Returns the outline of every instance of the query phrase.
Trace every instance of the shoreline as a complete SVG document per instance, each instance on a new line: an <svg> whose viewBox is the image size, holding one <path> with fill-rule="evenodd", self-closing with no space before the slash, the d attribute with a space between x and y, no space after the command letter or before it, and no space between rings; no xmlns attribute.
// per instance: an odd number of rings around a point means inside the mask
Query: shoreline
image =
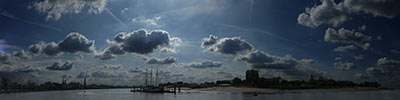
<svg viewBox="0 0 400 100"><path fill-rule="evenodd" d="M22 93L37 92L44 92L59 91L66 91L81 90L91 90L106 89L132 89L130 88L90 88L86 89L63 89L47 90L21 90L5 91L1 91L0 89L0 94L5 94L18 93Z"/></svg>
<svg viewBox="0 0 400 100"><path fill-rule="evenodd" d="M191 91L204 91L223 92L230 92L249 93L256 93L267 94L286 93L294 93L313 92L353 92L370 91L378 91L391 90L393 89L388 89L369 87L355 87L337 88L331 88L313 89L275 89L261 88L243 87L208 87L210 88L205 88L191 89Z"/></svg>

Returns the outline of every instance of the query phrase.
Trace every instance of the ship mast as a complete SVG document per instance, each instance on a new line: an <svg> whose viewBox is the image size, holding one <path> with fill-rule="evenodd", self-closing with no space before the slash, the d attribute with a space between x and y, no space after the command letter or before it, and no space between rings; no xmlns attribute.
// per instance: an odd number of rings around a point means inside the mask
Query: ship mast
<svg viewBox="0 0 400 100"><path fill-rule="evenodd" d="M156 71L156 77L155 84L157 87L158 83L158 68Z"/></svg>
<svg viewBox="0 0 400 100"><path fill-rule="evenodd" d="M152 77L152 73L153 75L152 70L150 70L150 85L153 86L153 82L152 78L153 76Z"/></svg>
<svg viewBox="0 0 400 100"><path fill-rule="evenodd" d="M145 78L145 86L148 86L148 69L146 67Z"/></svg>

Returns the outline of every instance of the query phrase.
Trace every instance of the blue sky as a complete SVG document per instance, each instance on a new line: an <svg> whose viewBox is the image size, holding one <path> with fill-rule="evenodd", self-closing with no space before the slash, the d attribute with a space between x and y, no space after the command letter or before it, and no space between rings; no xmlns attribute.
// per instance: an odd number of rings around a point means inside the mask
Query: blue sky
<svg viewBox="0 0 400 100"><path fill-rule="evenodd" d="M59 81L63 75L72 81L81 81L80 76L85 75L90 78L92 83L107 84L140 84L143 80L141 74L145 69L158 69L164 72L162 81L177 81L200 82L237 77L243 78L246 69L258 69L264 77L280 76L289 79L305 79L310 73L334 79L359 81L366 80L378 81L389 85L394 82L399 81L398 72L400 64L399 58L400 48L398 37L399 13L398 2L394 0L381 1L377 0L364 1L360 0L236 0L91 0L73 0L69 1L57 0L1 0L0 5L0 47L1 52L0 77L11 77L18 81L29 82ZM54 41L56 55L50 55L44 49ZM40 52L34 52L30 46L36 44ZM115 38L119 33L124 38L120 41ZM148 35L141 38L143 32ZM118 49L107 49L114 46ZM212 43L205 46L205 42ZM214 37L216 42L211 42ZM74 32L78 34L71 35Z"/></svg>

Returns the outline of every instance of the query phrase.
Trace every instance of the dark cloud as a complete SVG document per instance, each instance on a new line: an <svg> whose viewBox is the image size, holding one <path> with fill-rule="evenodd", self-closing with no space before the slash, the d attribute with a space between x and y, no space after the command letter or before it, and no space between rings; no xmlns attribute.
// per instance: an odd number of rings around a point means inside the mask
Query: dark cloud
<svg viewBox="0 0 400 100"><path fill-rule="evenodd" d="M239 38L240 37L225 38L217 39L219 38L212 35L210 35L209 38L204 38L202 42L202 48L203 48L209 51L222 53L223 54L230 54L234 55L244 51L249 51L253 50L253 46L249 43L246 41Z"/></svg>
<svg viewBox="0 0 400 100"><path fill-rule="evenodd" d="M70 61L68 61L64 63L60 61L56 62L50 66L49 66L45 69L52 70L71 70L73 67L74 66L74 62Z"/></svg>
<svg viewBox="0 0 400 100"><path fill-rule="evenodd" d="M23 50L18 50L20 51L15 51L13 52L13 56L18 58L25 59L30 59L31 57L31 55L27 53Z"/></svg>
<svg viewBox="0 0 400 100"><path fill-rule="evenodd" d="M78 33L74 32L70 33L69 33L64 40L60 41L58 44L54 42L44 43L46 42L40 42L29 46L29 51L34 54L39 54L43 52L45 54L49 56L56 56L61 54L65 52L71 53L75 53L80 52L89 53L94 52L95 48L94 44L94 40L89 40L84 36Z"/></svg>
<svg viewBox="0 0 400 100"><path fill-rule="evenodd" d="M398 16L400 13L400 8L399 10L400 2L400 1L396 0L344 0L344 1L340 3L343 3L343 6L348 9L350 13L360 13L371 14L375 16L381 16L389 18L393 18Z"/></svg>
<svg viewBox="0 0 400 100"><path fill-rule="evenodd" d="M146 54L151 53L160 46L165 45L169 45L170 39L169 33L165 31L161 30L154 30L149 32L149 31L142 29L140 29L140 30L128 33L120 33L122 34L122 38L117 38L116 41L123 44L121 46L124 51L137 53L140 54Z"/></svg>
<svg viewBox="0 0 400 100"><path fill-rule="evenodd" d="M323 24L329 24L335 26L336 26L343 23L348 20L349 20L351 15L364 14L371 14L375 16L382 16L388 18L392 18L397 17L400 13L400 9L398 8L400 5L400 1L396 0L344 0L337 3L333 0L321 0L322 3L320 5L316 5L310 8L306 8L304 13L299 14L298 19L297 18L298 23L309 27L317 27Z"/></svg>
<svg viewBox="0 0 400 100"><path fill-rule="evenodd" d="M20 50L18 51L13 51L12 53L0 52L0 64L8 64L10 65L15 63L19 60L24 59L29 59L31 58L31 54L24 51L25 50Z"/></svg>
<svg viewBox="0 0 400 100"><path fill-rule="evenodd" d="M209 38L204 38L202 41L202 47L205 48L212 46L217 43L219 39L215 36L211 35L210 34Z"/></svg>
<svg viewBox="0 0 400 100"><path fill-rule="evenodd" d="M316 70L311 68L310 66L316 62L312 59L297 59L293 58L290 56L279 57L270 55L261 51L256 50L244 55L242 55L235 58L236 61L242 61L246 62L249 66L255 69L267 70L270 71L282 73L289 76L289 77L304 76L311 74L320 73L320 72Z"/></svg>
<svg viewBox="0 0 400 100"><path fill-rule="evenodd" d="M218 68L222 66L223 64L220 62L208 61L204 61L202 62L194 62L182 65L185 67L194 68L200 69L211 68Z"/></svg>
<svg viewBox="0 0 400 100"><path fill-rule="evenodd" d="M113 41L109 41L110 47L107 48L102 52L95 57L104 60L112 59L116 58L116 55L122 55L126 53L147 54L155 52L153 51L163 46L177 46L181 43L180 39L175 37L171 37L167 31L161 30L154 30L150 31L145 29L139 29L139 30L132 32L127 33L125 32L118 33L115 37Z"/></svg>
<svg viewBox="0 0 400 100"><path fill-rule="evenodd" d="M29 46L28 51L29 51L34 54L40 54L42 51L45 44L44 42L38 42L40 43L33 44Z"/></svg>
<svg viewBox="0 0 400 100"><path fill-rule="evenodd" d="M354 69L356 67L354 63L344 62L335 62L334 64L334 68L338 69L339 70L343 70L348 71Z"/></svg>
<svg viewBox="0 0 400 100"><path fill-rule="evenodd" d="M96 58L103 60L107 60L114 59L116 58L116 55L123 55L127 53L123 50L122 49L121 44L117 43L114 41L108 41L108 43L110 46L105 49L104 50L102 53L95 55L95 59Z"/></svg>
<svg viewBox="0 0 400 100"><path fill-rule="evenodd" d="M62 53L59 49L58 44L54 43L56 42L51 42L46 44L45 44L42 51L43 51L44 54L51 56L56 56L61 54Z"/></svg>
<svg viewBox="0 0 400 100"><path fill-rule="evenodd" d="M94 44L94 40L89 40L84 36L78 33L74 32L70 33L69 33L64 40L60 41L58 45L60 50L64 52L74 53L79 52L91 53L92 52L95 50Z"/></svg>
<svg viewBox="0 0 400 100"><path fill-rule="evenodd" d="M11 54L2 52L0 52L0 62L3 64L11 64L15 62L16 62L16 61Z"/></svg>

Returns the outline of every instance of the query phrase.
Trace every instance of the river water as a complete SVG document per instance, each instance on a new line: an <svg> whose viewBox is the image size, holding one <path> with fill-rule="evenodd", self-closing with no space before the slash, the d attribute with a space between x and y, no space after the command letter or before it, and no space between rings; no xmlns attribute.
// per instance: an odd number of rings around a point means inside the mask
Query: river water
<svg viewBox="0 0 400 100"><path fill-rule="evenodd" d="M0 94L0 100L400 100L400 90L371 91L351 92L314 92L292 93L266 94L259 94L255 96L251 93L214 92L204 91L198 92L194 91L178 93L176 95L171 93L159 94L137 93L133 93L129 92L129 89L97 89L93 90L79 90L57 91L38 92L16 93L4 94Z"/></svg>

